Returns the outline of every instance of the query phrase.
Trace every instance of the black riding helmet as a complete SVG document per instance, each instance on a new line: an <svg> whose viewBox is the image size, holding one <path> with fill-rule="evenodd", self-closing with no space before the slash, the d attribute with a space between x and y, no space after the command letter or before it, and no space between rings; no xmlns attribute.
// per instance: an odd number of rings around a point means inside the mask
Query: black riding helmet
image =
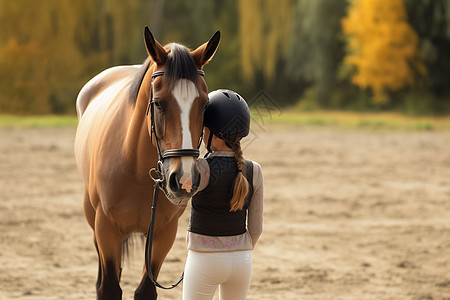
<svg viewBox="0 0 450 300"><path fill-rule="evenodd" d="M248 135L250 130L250 112L247 104L241 96L235 92L230 90L221 89L208 93L209 103L206 108L204 114L204 126L209 128L213 134L220 138L225 140L228 144L232 144ZM209 153L212 135L211 135L207 146Z"/></svg>

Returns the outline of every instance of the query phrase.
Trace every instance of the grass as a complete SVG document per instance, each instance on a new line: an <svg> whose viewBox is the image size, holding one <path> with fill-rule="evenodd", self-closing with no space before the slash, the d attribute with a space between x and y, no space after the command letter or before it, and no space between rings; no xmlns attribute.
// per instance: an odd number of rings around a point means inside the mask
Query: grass
<svg viewBox="0 0 450 300"><path fill-rule="evenodd" d="M391 113L366 113L344 112L326 111L304 112L296 110L285 110L274 113L261 115L253 110L253 120L262 122L299 125L318 127L330 127L342 129L357 129L380 130L424 131L450 131L450 117L418 117L406 116L401 114Z"/></svg>
<svg viewBox="0 0 450 300"><path fill-rule="evenodd" d="M317 127L323 127L343 129L391 130L414 131L450 131L450 117L414 117L391 113L365 113L343 112L318 111L312 112L304 112L296 110L282 110L284 111L268 112L263 113L256 111L252 112L252 122L261 125L268 123L288 124ZM57 127L76 127L78 118L74 115L23 116L5 115L0 114L0 128L34 128Z"/></svg>
<svg viewBox="0 0 450 300"><path fill-rule="evenodd" d="M24 116L6 115L0 114L0 128L33 128L56 127L69 127L76 126L77 122L77 117L74 115L57 115L35 116Z"/></svg>

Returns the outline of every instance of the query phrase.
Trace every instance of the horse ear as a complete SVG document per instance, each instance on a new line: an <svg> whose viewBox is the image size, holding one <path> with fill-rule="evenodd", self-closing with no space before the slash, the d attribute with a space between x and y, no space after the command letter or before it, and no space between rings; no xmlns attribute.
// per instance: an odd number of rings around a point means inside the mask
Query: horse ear
<svg viewBox="0 0 450 300"><path fill-rule="evenodd" d="M197 48L197 49L191 52L191 54L198 68L200 69L211 60L215 53L218 47L220 40L220 32L218 29L216 32L207 43L205 43Z"/></svg>
<svg viewBox="0 0 450 300"><path fill-rule="evenodd" d="M145 26L144 33L144 37L147 51L153 60L153 61L157 63L157 65L164 65L167 59L168 54L167 53L163 47L155 40L152 34L147 26Z"/></svg>

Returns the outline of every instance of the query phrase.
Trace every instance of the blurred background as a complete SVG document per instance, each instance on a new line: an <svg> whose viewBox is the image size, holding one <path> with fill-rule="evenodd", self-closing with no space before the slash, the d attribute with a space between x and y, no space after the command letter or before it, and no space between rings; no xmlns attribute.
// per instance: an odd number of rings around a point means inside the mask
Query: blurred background
<svg viewBox="0 0 450 300"><path fill-rule="evenodd" d="M221 44L215 58L205 68L207 73L206 80L210 89L227 88L239 91L247 100L264 91L282 107L293 107L303 110L391 111L414 115L444 115L450 113L450 0L265 0L211 0L207 1L199 0L71 0L0 0L0 114L75 114L74 104L78 92L88 80L106 68L116 65L141 63L147 56L143 40L143 26L148 25L157 40L164 44L175 41L194 48L207 41L218 28L222 33Z"/></svg>

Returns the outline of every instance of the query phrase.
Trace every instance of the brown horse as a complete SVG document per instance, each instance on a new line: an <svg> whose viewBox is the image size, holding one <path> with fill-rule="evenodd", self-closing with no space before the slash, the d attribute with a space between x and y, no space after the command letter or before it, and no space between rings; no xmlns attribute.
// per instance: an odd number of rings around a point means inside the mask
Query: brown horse
<svg viewBox="0 0 450 300"><path fill-rule="evenodd" d="M158 157L157 146L163 152L173 149L196 149L201 137L203 122L203 111L208 101L208 89L200 70L213 56L221 39L219 31L206 43L192 51L179 44L170 44L163 47L156 41L146 26L144 33L145 43L149 57L142 65L114 67L104 71L88 82L79 93L76 105L79 120L74 147L77 164L84 178L84 210L87 221L94 231L94 242L99 258L97 287L97 299L121 299L122 291L119 284L121 272L123 243L131 233L147 234L151 211L153 184L149 176L149 170L157 165ZM157 208L152 251L151 272L156 279L163 262L175 239L178 219L185 209L187 201L196 193L200 178L195 155L170 157L163 160L162 169L165 179ZM144 265L144 274L141 282L135 293L135 299L157 299L155 286L148 277ZM153 114L146 113L150 107L151 100ZM152 132L152 114L155 128Z"/></svg>

